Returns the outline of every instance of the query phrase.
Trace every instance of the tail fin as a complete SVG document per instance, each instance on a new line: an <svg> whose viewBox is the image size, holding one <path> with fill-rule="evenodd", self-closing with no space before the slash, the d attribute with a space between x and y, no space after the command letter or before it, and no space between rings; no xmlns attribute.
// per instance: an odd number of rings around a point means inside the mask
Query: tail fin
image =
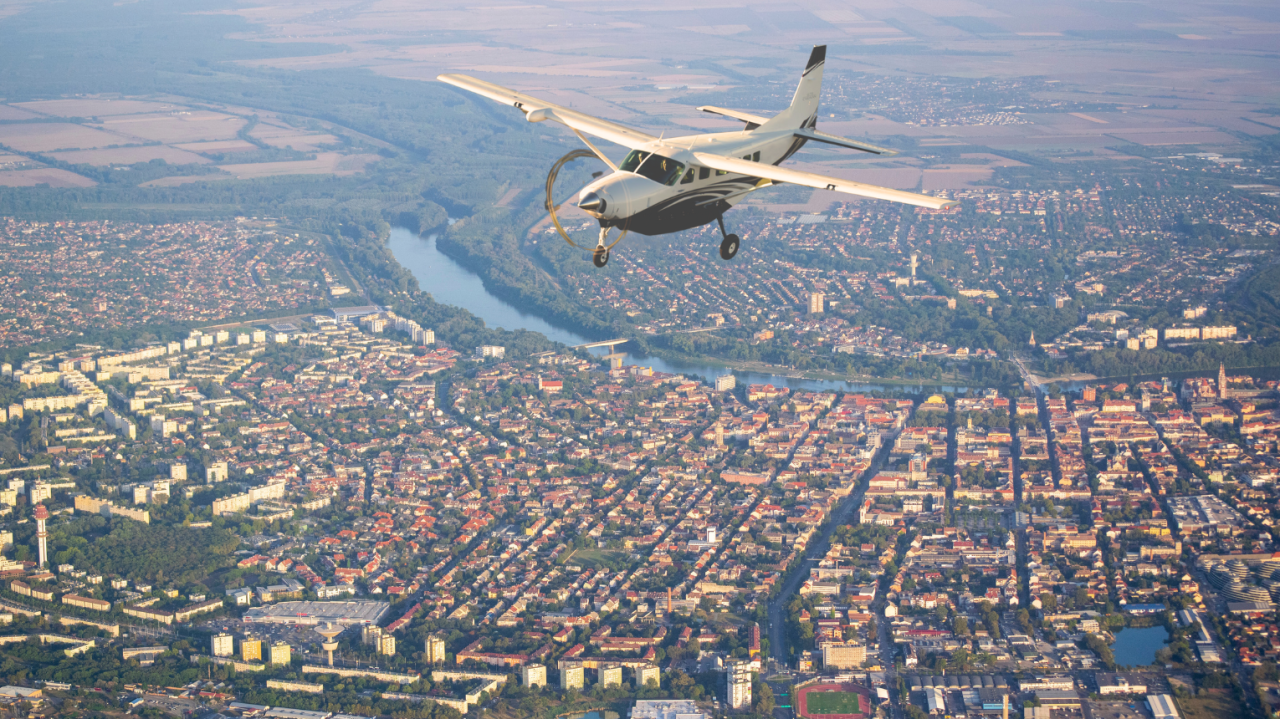
<svg viewBox="0 0 1280 719"><path fill-rule="evenodd" d="M826 45L816 45L813 49L794 96L790 107L761 126L761 130L776 130L810 128L815 127L820 97L822 78L826 52Z"/></svg>

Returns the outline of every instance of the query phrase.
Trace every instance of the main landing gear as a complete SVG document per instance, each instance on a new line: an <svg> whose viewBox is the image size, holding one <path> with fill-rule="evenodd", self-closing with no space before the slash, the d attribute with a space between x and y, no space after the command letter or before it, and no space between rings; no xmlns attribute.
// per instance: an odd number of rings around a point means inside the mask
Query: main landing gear
<svg viewBox="0 0 1280 719"><path fill-rule="evenodd" d="M717 220L723 239L720 248L720 256L725 260L731 260L738 252L740 245L740 238L735 234L726 234L722 216L717 216Z"/></svg>

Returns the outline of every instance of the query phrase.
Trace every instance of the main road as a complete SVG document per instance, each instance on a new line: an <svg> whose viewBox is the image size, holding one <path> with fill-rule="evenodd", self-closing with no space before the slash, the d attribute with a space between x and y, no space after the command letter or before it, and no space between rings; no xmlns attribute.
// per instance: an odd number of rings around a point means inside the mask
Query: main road
<svg viewBox="0 0 1280 719"><path fill-rule="evenodd" d="M855 507L862 502L869 479L881 468L901 430L895 430L886 440L877 453L871 465L859 480L859 486L841 501L824 526L818 538L806 547L806 556L783 581L781 591L768 607L768 634L770 642L769 654L784 666L789 666L790 655L785 624L786 607L790 599L809 575L812 567L829 549L831 536L837 527L847 523Z"/></svg>

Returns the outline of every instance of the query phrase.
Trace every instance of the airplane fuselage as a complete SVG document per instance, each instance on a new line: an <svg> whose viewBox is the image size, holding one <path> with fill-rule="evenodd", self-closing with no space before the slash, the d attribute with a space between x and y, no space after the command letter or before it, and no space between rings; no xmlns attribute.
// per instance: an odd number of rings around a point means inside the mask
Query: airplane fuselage
<svg viewBox="0 0 1280 719"><path fill-rule="evenodd" d="M618 170L596 179L580 191L577 203L604 227L616 227L646 235L664 234L701 226L714 220L754 190L775 183L746 175L716 170L699 165L693 153L702 152L739 158L770 165L778 165L799 150L806 141L790 131L765 132L747 130L743 131L667 138L652 142L629 153Z"/></svg>

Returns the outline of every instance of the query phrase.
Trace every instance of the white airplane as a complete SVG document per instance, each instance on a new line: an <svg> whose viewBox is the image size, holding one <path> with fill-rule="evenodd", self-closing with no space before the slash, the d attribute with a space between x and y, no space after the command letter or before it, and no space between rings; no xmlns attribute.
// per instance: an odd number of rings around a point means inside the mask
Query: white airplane
<svg viewBox="0 0 1280 719"><path fill-rule="evenodd" d="M676 232L716 221L722 233L721 258L728 260L735 256L741 243L737 235L725 233L723 214L747 195L762 188L787 183L937 209L957 205L954 201L778 167L811 140L880 155L894 155L894 151L815 130L826 47L815 45L789 108L771 118L707 105L697 109L743 121L744 131L691 135L671 138L657 137L464 75L442 74L439 80L522 110L529 122L556 121L568 126L613 172L596 179L580 191L577 206L598 220L601 230L593 261L597 267L604 267L610 255L605 240L611 227L651 235ZM631 149L622 162L616 164L585 137L584 133Z"/></svg>

